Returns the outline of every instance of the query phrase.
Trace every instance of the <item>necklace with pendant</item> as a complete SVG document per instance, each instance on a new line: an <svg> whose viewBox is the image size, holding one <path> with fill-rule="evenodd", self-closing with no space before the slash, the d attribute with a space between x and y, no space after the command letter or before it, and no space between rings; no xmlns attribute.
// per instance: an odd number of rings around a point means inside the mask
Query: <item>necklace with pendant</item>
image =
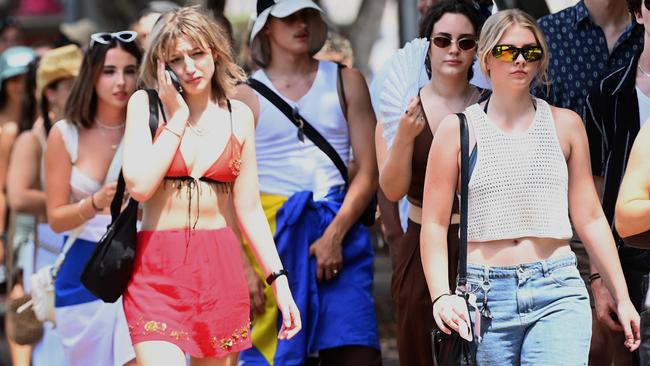
<svg viewBox="0 0 650 366"><path fill-rule="evenodd" d="M96 118L95 121L98 127L98 129L101 135L108 139L114 139L115 131L120 131L120 138L117 143L113 144L112 142L110 146L112 150L116 150L119 146L119 142L123 134L123 130L125 126L125 122L117 125L109 125L102 122Z"/></svg>
<svg viewBox="0 0 650 366"><path fill-rule="evenodd" d="M200 136L204 136L210 132L210 128L204 128L197 126L194 125L188 121L187 124L190 129L195 135Z"/></svg>

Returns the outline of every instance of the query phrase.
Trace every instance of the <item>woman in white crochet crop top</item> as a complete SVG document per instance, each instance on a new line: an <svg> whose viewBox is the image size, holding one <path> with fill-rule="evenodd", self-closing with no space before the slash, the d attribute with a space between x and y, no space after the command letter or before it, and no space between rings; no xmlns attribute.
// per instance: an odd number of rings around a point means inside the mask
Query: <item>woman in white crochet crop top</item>
<svg viewBox="0 0 650 366"><path fill-rule="evenodd" d="M465 112L468 122L471 152L477 155L475 166L470 165L468 225L467 285L456 292L466 291L476 297L480 316L470 318L463 298L453 294L448 287L446 238L453 198L457 188L460 169L459 117L451 114L442 121L431 147L426 175L421 236L421 251L424 270L433 304L433 313L436 324L445 332L458 331L465 339L477 341L477 364L547 364L582 365L587 363L591 333L591 313L586 288L577 271L575 257L569 246L571 231L569 216L617 304L617 314L626 338L625 344L631 352L639 346L639 316L630 301L610 229L600 205L591 177L587 139L581 118L570 110L553 107L528 93L533 80L545 82L549 53L543 35L533 19L519 10L506 10L493 15L484 23L479 42L479 58L483 72L491 78L493 93L487 101L469 107Z"/></svg>

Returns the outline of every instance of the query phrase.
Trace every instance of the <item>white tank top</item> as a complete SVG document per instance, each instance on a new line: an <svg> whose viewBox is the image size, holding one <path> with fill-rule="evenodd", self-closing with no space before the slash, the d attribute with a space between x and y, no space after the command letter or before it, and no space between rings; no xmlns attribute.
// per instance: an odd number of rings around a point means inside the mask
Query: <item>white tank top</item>
<svg viewBox="0 0 650 366"><path fill-rule="evenodd" d="M297 139L297 127L281 112L265 98L258 94L260 106L258 121L256 129L256 155L259 172L260 192L290 196L299 191L312 191L315 199L323 198L331 187L346 184L331 159L305 136L304 143ZM327 61L320 61L316 77L309 90L297 103L281 95L273 85L263 70L256 71L252 77L263 83L280 96L292 107L296 108L299 112L334 148L347 165L350 158L350 143L348 126L341 107L337 89L338 65Z"/></svg>
<svg viewBox="0 0 650 366"><path fill-rule="evenodd" d="M475 104L467 108L466 114L473 127L477 141L478 157L469 182L468 206L468 240L477 242L528 237L567 239L572 238L572 231L568 215L568 170L565 158L560 145L549 105L543 99L536 99L537 107L534 119L527 131L520 133L505 133L490 121L481 107Z"/></svg>
<svg viewBox="0 0 650 366"><path fill-rule="evenodd" d="M639 111L639 116L640 128L643 127L647 120L650 119L650 97L646 96L637 86L636 89Z"/></svg>

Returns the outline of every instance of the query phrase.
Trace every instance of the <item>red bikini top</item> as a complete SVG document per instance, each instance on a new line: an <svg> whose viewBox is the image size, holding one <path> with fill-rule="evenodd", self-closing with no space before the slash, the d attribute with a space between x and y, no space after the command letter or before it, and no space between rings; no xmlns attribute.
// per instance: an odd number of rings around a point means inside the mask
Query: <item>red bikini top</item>
<svg viewBox="0 0 650 366"><path fill-rule="evenodd" d="M234 182L240 172L241 162L241 155L242 145L233 133L232 111L230 102L228 99L228 109L230 113L230 118L231 130L229 139L222 153L198 180L216 183L230 183ZM191 176L186 164L179 145L168 170L165 176L166 179L173 179L192 180L195 178ZM161 125L158 129L156 136L161 132L165 125Z"/></svg>

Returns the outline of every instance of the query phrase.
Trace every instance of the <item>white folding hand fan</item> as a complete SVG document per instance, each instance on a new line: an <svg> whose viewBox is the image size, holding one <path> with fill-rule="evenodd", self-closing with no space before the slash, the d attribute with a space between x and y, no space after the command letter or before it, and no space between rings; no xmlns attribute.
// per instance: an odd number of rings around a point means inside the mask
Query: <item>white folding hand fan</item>
<svg viewBox="0 0 650 366"><path fill-rule="evenodd" d="M381 80L378 80L381 85L377 85L379 96L378 100L379 118L384 131L384 136L389 150L392 145L400 120L406 109L411 98L418 95L419 89L429 81L424 64L429 47L429 41L425 38L416 38L408 43L389 59L380 74Z"/></svg>

